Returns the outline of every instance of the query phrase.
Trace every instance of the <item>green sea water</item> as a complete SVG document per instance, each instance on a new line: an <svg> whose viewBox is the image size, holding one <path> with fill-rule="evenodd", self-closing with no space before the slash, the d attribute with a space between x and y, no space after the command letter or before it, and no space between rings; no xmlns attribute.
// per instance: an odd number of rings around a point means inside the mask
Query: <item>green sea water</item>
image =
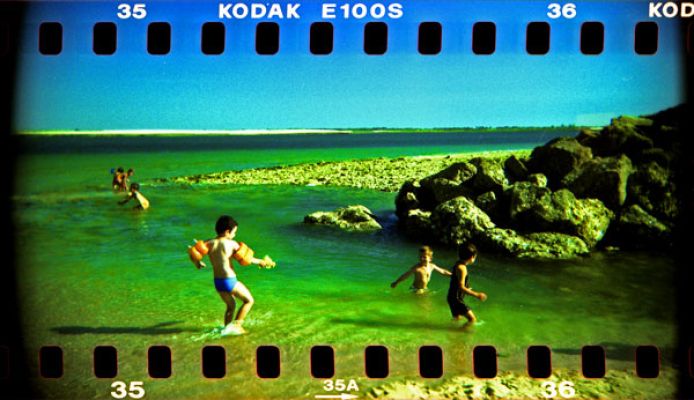
<svg viewBox="0 0 694 400"><path fill-rule="evenodd" d="M155 178L298 162L388 156L443 154L494 149L529 148L545 139L542 135L521 144L483 143L444 145L330 147L330 138L324 137L325 146L186 149L164 143L149 150L118 149L40 152L29 146L19 158L16 173L18 182L13 199L18 259L16 263L24 336L32 358L42 345L61 345L65 356L65 374L61 379L35 381L43 395L64 398L110 398L112 379L94 379L91 367L91 350L98 345L114 345L119 351L119 381L143 381L149 398L304 398L323 393L323 381L309 376L309 351L312 345L330 345L336 350L336 379L356 379L362 391L390 381L418 377L417 350L422 345L437 344L444 350L444 375L471 374L473 346L492 343L499 351L499 370L524 372L526 346L544 344L553 348L553 368L580 370L580 346L600 343L607 351L607 368L633 371L634 346L645 344L659 345L666 366L675 342L673 261L664 255L640 253L596 253L580 260L547 262L510 260L483 253L470 269L472 287L488 294L487 302L466 301L484 323L465 332L452 321L445 301L448 279L435 274L428 295L412 295L407 281L394 290L388 285L416 261L419 243L404 239L395 229L393 193L334 187L260 186L183 186L153 183ZM237 274L256 299L246 322L246 336L221 338L214 332L222 324L224 305L213 288L211 270L196 270L187 258L186 247L195 238L212 238L217 216L230 213L239 221L238 239L247 243L260 255L270 254L279 264L273 271L237 266ZM385 224L383 232L358 234L302 224L303 216L317 210L329 210L349 204L362 204L373 210ZM109 168L119 165L136 168L136 178L153 207L144 213L115 203L122 197L111 192ZM390 378L371 380L364 376L363 352L366 345L386 345L390 353ZM281 348L281 379L265 380L255 377L255 348L260 345L274 345ZM167 380L147 377L146 349L152 345L170 345L173 355L173 376ZM222 379L203 379L200 366L201 348L207 345L223 345L227 353L227 376ZM434 263L449 269L456 258L451 249L435 248Z"/></svg>

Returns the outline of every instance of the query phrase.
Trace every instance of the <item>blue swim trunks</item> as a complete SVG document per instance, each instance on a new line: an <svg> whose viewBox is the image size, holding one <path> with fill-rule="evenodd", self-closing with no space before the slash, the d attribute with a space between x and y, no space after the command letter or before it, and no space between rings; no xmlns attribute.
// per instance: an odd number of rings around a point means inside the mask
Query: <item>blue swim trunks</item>
<svg viewBox="0 0 694 400"><path fill-rule="evenodd" d="M235 286L238 281L236 277L230 277L228 278L214 278L214 285L217 291L222 292L231 292Z"/></svg>

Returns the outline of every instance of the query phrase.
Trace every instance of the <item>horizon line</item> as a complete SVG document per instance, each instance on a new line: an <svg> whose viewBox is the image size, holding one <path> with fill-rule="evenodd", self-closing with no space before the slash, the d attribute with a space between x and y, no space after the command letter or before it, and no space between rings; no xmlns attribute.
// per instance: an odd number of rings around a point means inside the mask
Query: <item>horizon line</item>
<svg viewBox="0 0 694 400"><path fill-rule="evenodd" d="M562 126L512 126L488 127L484 126L474 127L457 127L403 128L348 128L326 129L239 129L235 130L213 129L119 129L63 130L59 129L49 130L21 130L12 132L19 135L179 135L200 134L223 135L252 135L275 134L347 134L362 131L370 131L374 133L399 131L456 130L486 130L556 128L574 129L603 127L601 126L589 126L566 125Z"/></svg>

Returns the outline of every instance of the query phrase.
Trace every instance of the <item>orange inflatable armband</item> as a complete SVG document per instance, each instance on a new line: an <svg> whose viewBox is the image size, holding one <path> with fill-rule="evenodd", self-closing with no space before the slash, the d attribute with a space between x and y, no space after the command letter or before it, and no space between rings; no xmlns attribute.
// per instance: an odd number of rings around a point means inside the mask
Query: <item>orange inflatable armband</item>
<svg viewBox="0 0 694 400"><path fill-rule="evenodd" d="M233 254L233 258L237 260L241 266L246 266L250 265L254 255L254 251L249 248L245 243L239 241L239 249Z"/></svg>
<svg viewBox="0 0 694 400"><path fill-rule="evenodd" d="M201 261L204 255L208 254L209 250L207 246L204 241L198 240L194 246L188 247L188 251L190 258L193 263L197 265L198 262Z"/></svg>
<svg viewBox="0 0 694 400"><path fill-rule="evenodd" d="M209 253L209 249L205 242L201 240L198 240L195 245L196 250L203 256L208 254Z"/></svg>

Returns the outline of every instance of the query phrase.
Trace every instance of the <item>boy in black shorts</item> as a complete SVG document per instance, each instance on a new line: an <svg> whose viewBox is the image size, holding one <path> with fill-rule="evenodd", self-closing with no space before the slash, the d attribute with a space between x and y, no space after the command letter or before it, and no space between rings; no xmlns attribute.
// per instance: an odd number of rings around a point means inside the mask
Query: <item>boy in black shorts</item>
<svg viewBox="0 0 694 400"><path fill-rule="evenodd" d="M447 299L453 318L457 321L464 317L469 321L465 325L476 323L477 320L474 314L463 301L465 295L468 294L482 301L487 300L487 295L482 292L475 292L468 286L469 282L469 277L467 267L476 261L477 254L477 250L475 246L469 243L459 245L458 252L458 259L450 272L452 273Z"/></svg>

